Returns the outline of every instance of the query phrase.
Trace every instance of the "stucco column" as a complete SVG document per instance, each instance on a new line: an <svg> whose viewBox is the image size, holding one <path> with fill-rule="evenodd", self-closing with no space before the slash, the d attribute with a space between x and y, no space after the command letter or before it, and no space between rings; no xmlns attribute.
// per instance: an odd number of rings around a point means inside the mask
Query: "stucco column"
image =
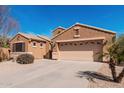
<svg viewBox="0 0 124 93"><path fill-rule="evenodd" d="M57 54L58 56L57 60L60 60L60 54L59 45L60 44L56 43Z"/></svg>

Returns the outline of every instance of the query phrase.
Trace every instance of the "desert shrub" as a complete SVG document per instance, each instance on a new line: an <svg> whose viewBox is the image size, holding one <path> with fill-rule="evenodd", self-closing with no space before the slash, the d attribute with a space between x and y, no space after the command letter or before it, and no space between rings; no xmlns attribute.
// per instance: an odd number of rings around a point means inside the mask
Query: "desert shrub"
<svg viewBox="0 0 124 93"><path fill-rule="evenodd" d="M30 64L34 62L34 56L30 54L22 54L18 56L16 60L17 63L24 64Z"/></svg>

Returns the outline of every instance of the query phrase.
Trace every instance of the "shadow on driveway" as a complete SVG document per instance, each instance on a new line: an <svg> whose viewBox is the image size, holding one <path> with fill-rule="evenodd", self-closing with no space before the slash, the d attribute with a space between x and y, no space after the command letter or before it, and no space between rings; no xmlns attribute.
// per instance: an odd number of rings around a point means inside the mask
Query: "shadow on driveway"
<svg viewBox="0 0 124 93"><path fill-rule="evenodd" d="M96 72L92 71L80 71L77 73L79 78L83 78L84 77L89 81L95 82L94 79L98 79L106 81L113 82L113 79L112 81L111 77L104 75L101 73Z"/></svg>

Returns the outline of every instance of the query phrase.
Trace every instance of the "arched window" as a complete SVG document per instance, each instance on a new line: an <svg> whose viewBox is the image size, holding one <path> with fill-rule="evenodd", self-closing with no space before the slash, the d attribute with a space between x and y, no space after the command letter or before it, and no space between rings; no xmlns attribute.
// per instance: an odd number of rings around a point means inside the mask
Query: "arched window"
<svg viewBox="0 0 124 93"><path fill-rule="evenodd" d="M44 44L42 42L41 41L40 46L42 49Z"/></svg>
<svg viewBox="0 0 124 93"><path fill-rule="evenodd" d="M36 47L36 42L32 42L32 46L35 47Z"/></svg>

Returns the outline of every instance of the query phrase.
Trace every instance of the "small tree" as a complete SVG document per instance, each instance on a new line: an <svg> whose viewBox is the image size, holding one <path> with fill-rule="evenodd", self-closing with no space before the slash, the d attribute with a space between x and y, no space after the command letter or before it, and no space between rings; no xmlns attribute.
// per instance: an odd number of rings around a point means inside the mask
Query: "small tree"
<svg viewBox="0 0 124 93"><path fill-rule="evenodd" d="M116 62L119 63L124 62L124 35L122 35L118 38L117 43L118 47L117 51ZM121 83L119 82L121 82L123 77L124 77L124 67L123 70L121 72L117 77L117 82Z"/></svg>
<svg viewBox="0 0 124 93"><path fill-rule="evenodd" d="M107 50L108 52L107 53L103 53L102 56L100 53L100 57L106 56L105 57L110 59L109 62L109 67L110 67L113 79L113 81L117 82L121 82L121 81L124 76L124 67L121 73L120 73L118 77L116 74L116 64L119 64L124 61L124 35L120 35L122 36L119 36L119 38L116 38L118 39L113 42L112 43L108 48Z"/></svg>

